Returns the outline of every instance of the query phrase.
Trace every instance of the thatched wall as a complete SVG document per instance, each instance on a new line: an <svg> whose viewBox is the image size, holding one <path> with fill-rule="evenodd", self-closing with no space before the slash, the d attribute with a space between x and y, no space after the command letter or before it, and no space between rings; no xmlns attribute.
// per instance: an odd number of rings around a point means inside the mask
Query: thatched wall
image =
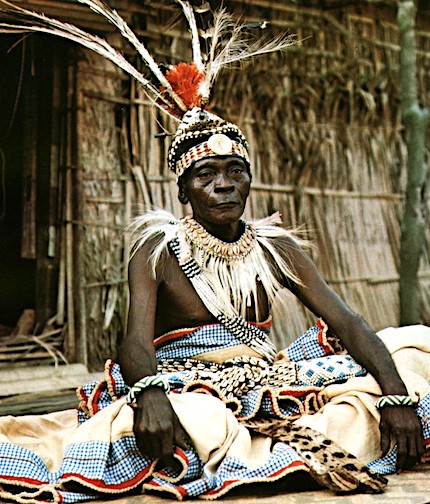
<svg viewBox="0 0 430 504"><path fill-rule="evenodd" d="M394 5L367 5L364 15L358 7L323 12L286 3L255 0L246 3L230 2L251 19L272 19L272 32L288 28L304 41L284 56L274 55L259 59L255 64L223 76L218 86L213 109L242 126L251 144L254 186L246 216L259 217L278 209L283 214L286 225L304 225L316 247L311 253L325 278L355 310L363 314L375 329L397 324L399 316L398 289L399 242L406 176L406 152L399 106L398 61L399 49ZM116 77L111 82L112 69L93 70L100 64L87 55L91 63L82 63L79 71L80 93L78 133L80 150L77 182L83 190L80 209L82 220L74 229L81 238L77 260L81 274L76 302L80 303L80 330L86 334L89 361L97 366L115 347L116 338L122 336L126 297L125 290L127 239L119 232L139 204L154 204L178 214L187 212L177 201L175 181L167 171L165 159L167 145L154 137L162 124L168 129L174 129L147 101L140 90ZM171 10L162 11L158 4L148 8L144 32L159 60L174 61L184 58L188 34L176 25L160 34L159 25L171 16ZM282 300L284 314L274 326L278 346L284 345L314 320L292 297L288 296ZM417 35L420 96L423 105L430 106L430 31L419 31ZM430 325L430 232L427 224L426 246L420 269L421 320ZM428 198L427 221L430 225L430 202Z"/></svg>
<svg viewBox="0 0 430 504"><path fill-rule="evenodd" d="M124 316L127 306L127 296L124 249L124 225L130 218L128 211L127 179L121 160L121 142L118 125L118 101L122 95L124 77L120 71L91 52L84 52L75 71L77 87L74 91L74 103L77 113L75 144L77 148L76 164L70 182L74 189L69 192L76 204L74 211L72 245L74 256L74 288L73 299L75 326L73 336L69 335L69 342L75 342L74 358L84 363L101 364L110 355L115 354L117 342L124 332Z"/></svg>

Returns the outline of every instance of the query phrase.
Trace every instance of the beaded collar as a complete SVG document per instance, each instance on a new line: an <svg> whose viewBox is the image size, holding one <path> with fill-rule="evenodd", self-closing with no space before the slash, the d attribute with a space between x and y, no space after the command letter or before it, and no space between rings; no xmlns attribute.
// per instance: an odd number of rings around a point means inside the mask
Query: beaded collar
<svg viewBox="0 0 430 504"><path fill-rule="evenodd" d="M188 238L195 247L213 256L228 260L242 259L250 253L255 246L256 240L255 232L252 226L248 222L241 221L245 227L244 232L238 240L232 243L223 241L208 233L205 228L190 216L187 216L180 220L183 223L184 229Z"/></svg>

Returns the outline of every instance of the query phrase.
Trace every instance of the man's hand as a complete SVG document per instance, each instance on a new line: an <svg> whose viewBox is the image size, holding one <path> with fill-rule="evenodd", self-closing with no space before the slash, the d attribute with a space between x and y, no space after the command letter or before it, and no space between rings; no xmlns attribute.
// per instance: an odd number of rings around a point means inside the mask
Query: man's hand
<svg viewBox="0 0 430 504"><path fill-rule="evenodd" d="M389 452L391 435L397 446L397 457L396 470L399 474L402 470L412 468L416 463L420 461L425 449L422 427L414 408L409 406L387 406L381 409L380 431L381 435L381 443L382 457Z"/></svg>
<svg viewBox="0 0 430 504"><path fill-rule="evenodd" d="M139 394L137 402L137 406L134 411L134 433L137 445L139 449L143 454L155 459L159 459L166 467L173 467L175 446L178 446L184 450L190 447L191 443L189 437L181 425L168 399L163 390L158 387L149 387Z"/></svg>

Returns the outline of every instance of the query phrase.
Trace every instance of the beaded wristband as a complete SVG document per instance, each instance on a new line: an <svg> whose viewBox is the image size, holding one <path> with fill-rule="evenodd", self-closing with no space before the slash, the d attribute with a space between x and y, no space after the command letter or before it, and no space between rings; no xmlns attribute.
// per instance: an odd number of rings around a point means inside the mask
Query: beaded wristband
<svg viewBox="0 0 430 504"><path fill-rule="evenodd" d="M378 410L386 406L413 406L417 404L417 402L411 396L407 395L388 395L380 397L375 403L375 406Z"/></svg>
<svg viewBox="0 0 430 504"><path fill-rule="evenodd" d="M136 403L138 394L145 389L151 386L156 386L164 389L165 393L169 393L170 389L169 383L166 379L156 375L144 377L134 384L126 396L126 400L127 404L131 404Z"/></svg>

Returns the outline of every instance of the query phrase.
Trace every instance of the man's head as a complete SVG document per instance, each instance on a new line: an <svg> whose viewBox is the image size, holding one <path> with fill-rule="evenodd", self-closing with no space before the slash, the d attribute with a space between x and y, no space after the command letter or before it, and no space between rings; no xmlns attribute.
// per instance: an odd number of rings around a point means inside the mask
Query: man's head
<svg viewBox="0 0 430 504"><path fill-rule="evenodd" d="M248 164L243 158L233 155L225 156L212 156L196 161L178 180L180 201L185 204L189 202L193 210L193 217L208 230L215 226L230 224L237 222L243 213L249 193L251 181L251 177Z"/></svg>
<svg viewBox="0 0 430 504"><path fill-rule="evenodd" d="M226 224L238 221L244 210L249 191L251 179L248 144L241 130L234 124L228 122L213 114L196 107L185 114L170 146L168 158L169 167L177 176L179 191L178 197L182 204L190 203L192 207L194 216L201 224L214 225Z"/></svg>

